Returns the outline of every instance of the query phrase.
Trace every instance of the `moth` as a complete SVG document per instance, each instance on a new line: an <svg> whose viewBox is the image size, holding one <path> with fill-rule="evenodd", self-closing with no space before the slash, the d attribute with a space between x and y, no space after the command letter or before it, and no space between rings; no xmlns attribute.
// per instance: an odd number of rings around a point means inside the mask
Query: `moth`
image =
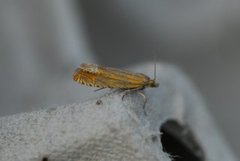
<svg viewBox="0 0 240 161"><path fill-rule="evenodd" d="M75 71L73 75L73 80L81 84L92 87L103 88L123 89L124 90L139 89L143 89L146 87L158 87L158 83L156 83L156 74L154 74L154 80L149 77L141 73L136 73L125 70L116 69L116 68L105 67L94 64L86 64L84 63L79 66Z"/></svg>
<svg viewBox="0 0 240 161"><path fill-rule="evenodd" d="M159 83L156 83L156 63L154 66L154 79L152 79L146 75L141 73L136 73L125 70L118 69L114 68L100 66L95 64L86 64L84 63L79 66L75 71L73 75L73 80L81 84L92 87L97 87L98 89L109 88L114 89L118 89L132 91L143 89L146 87L158 87ZM145 103L144 101L144 105L145 107L146 97L143 93L139 93L144 97Z"/></svg>

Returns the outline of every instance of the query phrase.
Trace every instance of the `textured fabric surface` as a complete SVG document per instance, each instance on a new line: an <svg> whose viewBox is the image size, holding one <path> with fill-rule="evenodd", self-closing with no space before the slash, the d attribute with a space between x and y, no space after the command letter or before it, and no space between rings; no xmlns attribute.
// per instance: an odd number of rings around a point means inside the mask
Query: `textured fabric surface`
<svg viewBox="0 0 240 161"><path fill-rule="evenodd" d="M148 115L144 115L143 105L144 101L143 97L136 92L126 95L123 100L124 91L105 91L106 94L94 99L78 104L48 108L38 111L10 116L0 118L0 161L40 161L47 158L50 161L145 161L169 161L174 157L162 150L163 145L160 140L160 134L159 130L163 123L169 120L174 120L179 123L188 125L193 133L197 141L202 148L207 161L217 161L221 160L232 161L236 161L235 156L233 155L226 142L217 129L200 96L196 91L189 80L175 67L160 63L157 67L157 81L161 83L159 88L146 89L143 91L147 97L146 111ZM143 64L136 67L134 71L139 70L152 76L152 64Z"/></svg>

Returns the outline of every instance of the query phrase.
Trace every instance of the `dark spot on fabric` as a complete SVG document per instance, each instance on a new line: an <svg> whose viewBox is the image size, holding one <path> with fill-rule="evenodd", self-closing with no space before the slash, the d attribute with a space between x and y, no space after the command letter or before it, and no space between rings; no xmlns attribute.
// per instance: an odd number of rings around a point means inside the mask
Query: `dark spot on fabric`
<svg viewBox="0 0 240 161"><path fill-rule="evenodd" d="M102 100L98 99L100 100L97 100L96 105L102 105L103 104Z"/></svg>
<svg viewBox="0 0 240 161"><path fill-rule="evenodd" d="M193 133L188 125L183 125L174 120L169 120L161 126L160 130L161 134L162 132L161 139L163 149L163 151L170 154L174 161L205 161L205 156L204 152L202 148L198 142L197 139Z"/></svg>
<svg viewBox="0 0 240 161"><path fill-rule="evenodd" d="M42 161L49 161L48 158L49 157L44 157L43 156Z"/></svg>

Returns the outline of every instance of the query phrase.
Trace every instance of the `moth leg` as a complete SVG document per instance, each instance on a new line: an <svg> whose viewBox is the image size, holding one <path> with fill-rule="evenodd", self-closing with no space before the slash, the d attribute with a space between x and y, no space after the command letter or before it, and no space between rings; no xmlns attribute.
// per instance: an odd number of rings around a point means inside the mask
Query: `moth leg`
<svg viewBox="0 0 240 161"><path fill-rule="evenodd" d="M106 87L101 87L103 88L99 88L95 90L93 91L96 92L105 88Z"/></svg>
<svg viewBox="0 0 240 161"><path fill-rule="evenodd" d="M141 88L137 88L133 89L124 90L124 95L122 97L122 102L124 98L124 97L132 92L137 91L143 89L142 86Z"/></svg>
<svg viewBox="0 0 240 161"><path fill-rule="evenodd" d="M147 113L145 108L146 106L145 107L147 100L147 98L145 94L139 91L136 92L143 97L144 101L143 108L145 116L147 116Z"/></svg>
<svg viewBox="0 0 240 161"><path fill-rule="evenodd" d="M137 91L137 93L143 97L144 101L143 108L145 116L147 116L146 109L145 111L145 107L147 100L147 98L145 94L139 91L140 90L145 89L141 87L141 88L130 89L125 91L124 95L122 97L122 102L123 100L126 95L131 93L132 92Z"/></svg>

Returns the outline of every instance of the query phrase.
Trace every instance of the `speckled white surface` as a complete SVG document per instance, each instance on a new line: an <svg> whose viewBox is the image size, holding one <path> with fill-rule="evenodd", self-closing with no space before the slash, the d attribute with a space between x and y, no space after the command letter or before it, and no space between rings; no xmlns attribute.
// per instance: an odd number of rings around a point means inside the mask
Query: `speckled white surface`
<svg viewBox="0 0 240 161"><path fill-rule="evenodd" d="M124 93L117 91L114 92L106 91L107 94L80 104L69 105L46 109L29 113L24 113L0 118L0 161L41 161L45 156L51 161L103 161L123 161L127 160L136 161L146 160L151 161L159 160L164 161L170 161L169 155L160 150L162 146L158 137L158 142L151 142L151 135L159 135L159 127L167 120L172 119L189 125L194 133L206 156L206 161L220 161L218 160L232 161L236 160L225 141L215 126L201 98L192 85L182 73L177 68L160 63L157 67L157 80L160 84L159 88L150 89L145 89L145 93L148 98L146 108L147 116L144 115L142 106L143 104L143 98L136 93L130 94L121 99ZM152 64L146 64L135 68L134 71L140 71L152 76ZM100 99L103 102L99 104L95 103Z"/></svg>

